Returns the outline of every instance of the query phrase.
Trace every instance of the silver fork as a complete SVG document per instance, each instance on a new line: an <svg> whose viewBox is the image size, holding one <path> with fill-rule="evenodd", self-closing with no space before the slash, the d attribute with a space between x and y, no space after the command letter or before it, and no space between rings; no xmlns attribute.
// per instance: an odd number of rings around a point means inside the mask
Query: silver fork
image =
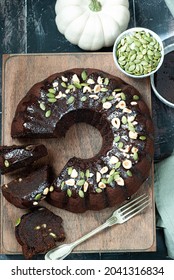
<svg viewBox="0 0 174 280"><path fill-rule="evenodd" d="M95 229L83 236L79 239L74 242L68 244L64 244L57 247L47 252L45 256L45 260L61 260L63 259L70 254L75 247L89 238L106 228L116 224L121 224L127 221L139 213L148 206L150 201L148 195L144 194L140 196L136 198L135 198L121 207L115 211L113 213L111 217L107 219L104 223Z"/></svg>

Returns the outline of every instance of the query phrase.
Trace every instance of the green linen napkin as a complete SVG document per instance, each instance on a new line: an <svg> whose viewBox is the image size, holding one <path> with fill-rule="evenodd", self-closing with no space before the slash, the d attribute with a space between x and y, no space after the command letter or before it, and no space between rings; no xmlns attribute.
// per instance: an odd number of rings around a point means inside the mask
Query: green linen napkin
<svg viewBox="0 0 174 280"><path fill-rule="evenodd" d="M160 216L158 222L157 220L157 225L158 225L164 228L164 232L166 247L167 247L168 255L170 258L174 259L174 152L171 156L165 159L160 162L155 164L155 199L156 205L159 215Z"/></svg>

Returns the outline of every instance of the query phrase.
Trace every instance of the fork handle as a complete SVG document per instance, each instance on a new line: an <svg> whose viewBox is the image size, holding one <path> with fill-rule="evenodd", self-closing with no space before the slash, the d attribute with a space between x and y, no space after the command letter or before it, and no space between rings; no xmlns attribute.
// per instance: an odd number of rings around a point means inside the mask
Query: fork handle
<svg viewBox="0 0 174 280"><path fill-rule="evenodd" d="M109 226L110 226L110 225L108 221L107 221L101 225L85 235L80 238L72 243L71 243L73 247L74 248L80 244L94 235L98 233L103 230Z"/></svg>
<svg viewBox="0 0 174 280"><path fill-rule="evenodd" d="M58 247L51 250L45 255L45 259L54 260L59 260L63 259L71 253L73 249L81 243L103 230L109 226L111 226L111 225L108 220L106 222L101 225L90 232L83 236L79 239L69 244L64 244Z"/></svg>

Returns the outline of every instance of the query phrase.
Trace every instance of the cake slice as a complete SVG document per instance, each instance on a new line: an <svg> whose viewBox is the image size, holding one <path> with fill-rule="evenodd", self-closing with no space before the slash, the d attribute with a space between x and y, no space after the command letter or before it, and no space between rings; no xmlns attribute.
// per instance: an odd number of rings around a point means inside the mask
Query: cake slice
<svg viewBox="0 0 174 280"><path fill-rule="evenodd" d="M37 160L48 155L46 147L42 144L38 144L32 145L34 144L27 144L29 145L24 145L16 146L18 145L6 146L0 146L0 166L1 174L5 174L28 166L33 163Z"/></svg>
<svg viewBox="0 0 174 280"><path fill-rule="evenodd" d="M13 180L7 184L2 185L2 193L3 195L10 203L19 208L30 208L34 206L37 206L41 200L45 198L49 191L53 191L53 187L51 186L50 185L50 167L46 165L30 173L25 177L21 177Z"/></svg>
<svg viewBox="0 0 174 280"><path fill-rule="evenodd" d="M49 210L45 208L40 208L38 207L33 211L23 215L22 217L17 220L15 230L15 235L17 240L22 247L22 251L26 259L31 259L35 255L39 253L43 253L55 247L57 241L60 242L64 241L65 237L64 229L62 225L63 221L61 217L55 214Z"/></svg>

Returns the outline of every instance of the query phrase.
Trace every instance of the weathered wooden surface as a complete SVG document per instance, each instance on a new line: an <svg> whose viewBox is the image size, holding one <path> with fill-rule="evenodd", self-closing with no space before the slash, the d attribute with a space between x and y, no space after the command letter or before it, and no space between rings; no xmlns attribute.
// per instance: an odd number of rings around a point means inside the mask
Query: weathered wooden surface
<svg viewBox="0 0 174 280"><path fill-rule="evenodd" d="M19 143L11 139L10 132L11 122L17 105L19 101L25 94L33 84L56 72L76 67L88 67L101 69L109 73L119 76L137 88L143 95L145 100L150 108L151 100L149 79L134 80L124 76L115 68L111 53L76 53L72 54L44 55L13 55L4 57L3 96L2 144L6 144ZM75 252L79 252L128 251L149 251L154 250L155 236L154 204L153 201L153 175L151 171L149 178L142 186L138 193L147 192L151 198L151 203L149 208L142 214L136 217L125 224L113 227L92 238L76 248ZM72 127L68 132L65 139L46 139L41 141L47 146L50 157L50 162L54 167L58 173L69 158L75 155L83 158L87 158L94 155L100 149L101 143L101 139L98 132L89 125L79 124ZM70 213L64 210L57 209L45 203L43 204L63 218L65 230L67 234L66 242L73 241L102 223L108 218L114 209L105 209L99 212L89 211L83 214L76 214ZM11 205L4 199L2 199L1 215L2 219L2 253L16 253L21 252L21 248L16 242L14 234L14 225L17 218L27 211L18 209ZM10 181L10 176L3 176L3 183Z"/></svg>

